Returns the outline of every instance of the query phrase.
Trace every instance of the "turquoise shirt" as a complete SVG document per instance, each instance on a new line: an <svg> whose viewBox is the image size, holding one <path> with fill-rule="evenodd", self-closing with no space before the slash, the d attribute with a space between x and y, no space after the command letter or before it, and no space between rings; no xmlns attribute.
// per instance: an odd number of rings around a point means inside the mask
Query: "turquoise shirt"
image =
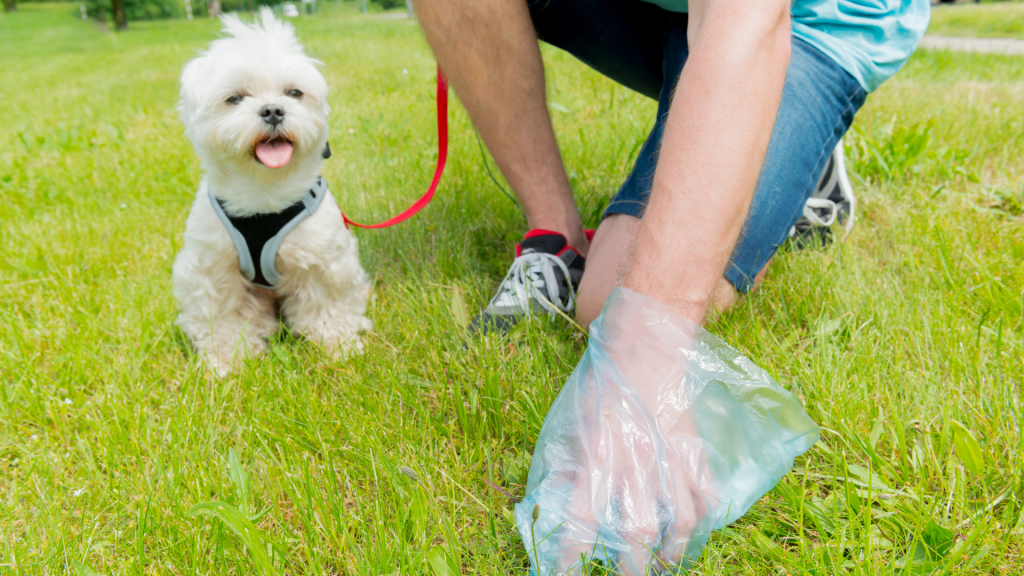
<svg viewBox="0 0 1024 576"><path fill-rule="evenodd" d="M930 14L930 0L793 0L791 10L793 35L811 44L826 54L856 79L867 92L873 91L903 66L918 44L928 25ZM688 0L646 0L672 12L688 12Z"/></svg>

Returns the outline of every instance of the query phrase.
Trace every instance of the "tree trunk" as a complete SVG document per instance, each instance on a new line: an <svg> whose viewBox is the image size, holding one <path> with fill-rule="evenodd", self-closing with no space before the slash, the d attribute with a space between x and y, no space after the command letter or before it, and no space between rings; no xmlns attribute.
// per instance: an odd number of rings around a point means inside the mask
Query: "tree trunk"
<svg viewBox="0 0 1024 576"><path fill-rule="evenodd" d="M125 13L123 0L111 0L111 8L115 26L115 30L120 31L127 30L128 26L127 18Z"/></svg>
<svg viewBox="0 0 1024 576"><path fill-rule="evenodd" d="M12 12L16 10L16 0L3 0L4 10L6 12Z"/></svg>

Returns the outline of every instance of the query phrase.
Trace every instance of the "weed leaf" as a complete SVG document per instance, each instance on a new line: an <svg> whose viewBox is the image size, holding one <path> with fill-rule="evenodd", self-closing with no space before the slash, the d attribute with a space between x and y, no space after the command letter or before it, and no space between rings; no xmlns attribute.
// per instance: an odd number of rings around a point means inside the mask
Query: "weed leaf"
<svg viewBox="0 0 1024 576"><path fill-rule="evenodd" d="M470 318L468 310L461 288L456 285L453 290L451 305L451 310L457 324L463 328L467 328L470 322Z"/></svg>
<svg viewBox="0 0 1024 576"><path fill-rule="evenodd" d="M962 424L955 420L950 420L953 427L953 437L957 455L964 464L965 468L974 474L980 474L984 467L984 461L978 441L970 431Z"/></svg>
<svg viewBox="0 0 1024 576"><path fill-rule="evenodd" d="M83 562L76 560L72 560L71 563L75 570L74 574L77 576L102 576L87 564Z"/></svg>
<svg viewBox="0 0 1024 576"><path fill-rule="evenodd" d="M873 490L878 491L886 491L891 490L889 486L878 474L871 472L867 469L861 466L855 465L848 465L849 472L861 480L852 482L865 488L869 487Z"/></svg>
<svg viewBox="0 0 1024 576"><path fill-rule="evenodd" d="M460 572L451 566L452 562L450 557L442 546L434 546L430 551L428 555L428 561L435 576L456 576Z"/></svg>
<svg viewBox="0 0 1024 576"><path fill-rule="evenodd" d="M920 551L924 556L923 560L934 561L939 560L945 557L955 542L956 534L954 531L943 527L939 525L933 520L929 520L921 536L921 542L925 545L926 549Z"/></svg>
<svg viewBox="0 0 1024 576"><path fill-rule="evenodd" d="M241 538L243 543L251 555L255 564L259 567L263 575L277 576L277 572L266 550L266 540L262 534L250 520L243 513L233 506L223 501L214 501L195 505L189 512L189 516L209 515L219 519Z"/></svg>
<svg viewBox="0 0 1024 576"><path fill-rule="evenodd" d="M956 532L938 525L934 520L929 520L921 533L920 538L916 539L911 546L905 559L897 562L897 566L905 568L902 574L932 574L946 558L955 542Z"/></svg>
<svg viewBox="0 0 1024 576"><path fill-rule="evenodd" d="M228 471L230 479L236 488L236 493L242 506L243 510L248 510L248 475L242 467L237 454L232 448L229 448L228 458L229 462Z"/></svg>
<svg viewBox="0 0 1024 576"><path fill-rule="evenodd" d="M830 335L838 331L844 327L846 322L844 317L841 317L833 319L824 319L820 321L817 328L817 332L819 336L825 336Z"/></svg>

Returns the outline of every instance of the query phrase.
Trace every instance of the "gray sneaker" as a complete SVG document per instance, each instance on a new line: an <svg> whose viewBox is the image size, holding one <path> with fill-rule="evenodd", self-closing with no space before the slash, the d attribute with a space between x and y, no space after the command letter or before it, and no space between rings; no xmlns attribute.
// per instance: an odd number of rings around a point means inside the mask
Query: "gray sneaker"
<svg viewBox="0 0 1024 576"><path fill-rule="evenodd" d="M805 248L811 245L826 245L832 241L832 226L837 223L844 229L845 234L849 233L854 225L856 201L846 171L842 140L840 140L829 159L810 198L806 201L802 216L791 229L789 236L794 240L799 249Z"/></svg>
<svg viewBox="0 0 1024 576"><path fill-rule="evenodd" d="M561 234L544 230L531 230L516 247L516 257L496 294L485 309L470 323L469 332L473 334L506 333L521 320L536 315L554 315L559 311L569 314L574 312L576 288L583 274L585 259L573 248L568 246L566 238Z"/></svg>

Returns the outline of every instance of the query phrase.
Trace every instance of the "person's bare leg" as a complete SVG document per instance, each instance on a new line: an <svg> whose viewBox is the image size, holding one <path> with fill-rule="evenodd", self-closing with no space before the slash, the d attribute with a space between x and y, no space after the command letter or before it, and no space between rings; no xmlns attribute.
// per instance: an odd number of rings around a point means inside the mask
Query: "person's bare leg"
<svg viewBox="0 0 1024 576"><path fill-rule="evenodd" d="M599 314L611 291L618 283L639 229L640 219L626 214L613 214L604 219L598 228L590 248L586 271L580 283L576 309L577 321L583 328L588 328L590 324ZM717 313L721 314L732 308L743 297L723 275L719 280L713 295L713 302ZM755 277L753 290L759 286L766 274L769 262Z"/></svg>
<svg viewBox="0 0 1024 576"><path fill-rule="evenodd" d="M536 35L525 0L418 0L416 9L421 25L439 63L520 202L530 227L563 233L571 246L585 256L590 245L584 233L552 127L546 103L544 69Z"/></svg>

